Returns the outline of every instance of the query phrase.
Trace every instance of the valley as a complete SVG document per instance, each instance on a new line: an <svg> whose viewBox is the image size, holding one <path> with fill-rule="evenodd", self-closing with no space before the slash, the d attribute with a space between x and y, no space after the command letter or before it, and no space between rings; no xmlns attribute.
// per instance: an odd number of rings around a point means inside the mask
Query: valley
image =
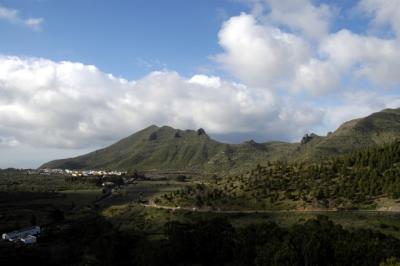
<svg viewBox="0 0 400 266"><path fill-rule="evenodd" d="M102 261L122 265L128 261L138 265L168 265L185 264L218 265L222 262L231 262L235 265L281 265L281 261L291 261L290 265L320 265L326 258L338 265L350 262L355 255L365 265L377 265L387 260L395 261L400 255L400 110L391 109L345 123L334 132L323 137L312 134L304 137L300 143L269 142L265 143L248 142L241 144L224 144L213 140L202 130L178 130L168 127L149 127L109 147L75 158L52 161L35 170L11 169L0 170L0 232L6 232L33 225L40 225L43 231L36 244L31 246L2 242L0 246L0 259L17 263L25 258L45 265L98 264ZM206 246L212 239L217 246ZM67 244L74 239L76 245ZM368 256L361 258L366 251Z"/></svg>
<svg viewBox="0 0 400 266"><path fill-rule="evenodd" d="M400 0L142 0L130 1L84 0L0 0L0 266L375 266L400 266Z"/></svg>

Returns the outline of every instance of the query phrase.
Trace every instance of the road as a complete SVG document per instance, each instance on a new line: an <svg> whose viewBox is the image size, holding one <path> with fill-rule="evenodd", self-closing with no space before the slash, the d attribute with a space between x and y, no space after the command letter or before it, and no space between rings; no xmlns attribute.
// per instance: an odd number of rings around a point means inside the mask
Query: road
<svg viewBox="0 0 400 266"><path fill-rule="evenodd" d="M152 208L169 210L176 211L186 211L204 213L210 213L233 214L245 214L268 213L312 213L335 212L342 212L363 213L372 213L376 212L387 213L400 213L400 210L227 210L199 209L195 207L177 207L165 206L153 204L143 204L141 205L147 208Z"/></svg>

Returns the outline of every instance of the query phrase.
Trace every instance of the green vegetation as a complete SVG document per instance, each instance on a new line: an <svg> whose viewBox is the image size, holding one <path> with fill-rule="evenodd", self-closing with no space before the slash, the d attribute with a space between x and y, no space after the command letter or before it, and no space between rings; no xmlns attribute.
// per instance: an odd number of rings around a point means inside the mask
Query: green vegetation
<svg viewBox="0 0 400 266"><path fill-rule="evenodd" d="M268 159L272 160L277 159L281 159L291 153L296 145L284 143L274 143L258 144L254 142L250 142L235 145L220 143L211 139L204 131L180 130L165 126L160 128L155 126L151 126L130 136L107 148L82 156L71 159L59 160L47 163L40 167L79 169L120 169L130 170L137 169L142 171L157 170L164 170L172 171L181 170L202 171L206 170L212 172L224 169L252 166L255 161Z"/></svg>
<svg viewBox="0 0 400 266"><path fill-rule="evenodd" d="M400 109L387 109L364 118L346 122L334 132L325 137L312 134L304 138L301 143L268 142L264 143L257 143L251 140L242 144L224 144L211 139L203 130L180 130L165 126L163 127L151 126L128 137L106 148L75 158L53 161L45 164L41 167L76 169L97 169L130 170L136 169L141 171L158 170L166 170L170 171L183 170L214 172L241 172L267 161L298 161L302 162L313 161L334 156L346 154L353 151L375 145L380 145L396 140L400 133Z"/></svg>
<svg viewBox="0 0 400 266"><path fill-rule="evenodd" d="M0 191L9 192L21 191L32 192L54 192L68 190L79 190L98 189L97 180L93 178L81 178L76 180L72 180L61 175L42 175L34 173L31 173L31 171L25 170L8 169L2 170L0 168Z"/></svg>
<svg viewBox="0 0 400 266"><path fill-rule="evenodd" d="M105 179L98 177L77 177L58 175L39 175L32 172L12 169L0 170L0 233L35 224L43 225L44 232L36 245L28 247L0 241L0 265L40 264L44 265L399 265L400 254L400 109L389 109L363 118L347 122L326 137L308 134L298 143L284 143L280 142L258 143L251 141L235 145L220 143L209 138L204 130L178 130L168 127L151 126L109 147L80 157L50 162L42 167L79 169L128 170L128 176ZM100 184L105 180L115 184L103 189Z"/></svg>
<svg viewBox="0 0 400 266"><path fill-rule="evenodd" d="M0 202L0 211L2 218L0 225L1 231L8 231L35 223L42 225L52 223L46 229L38 244L31 247L26 247L0 242L0 263L8 265L20 265L27 262L43 265L236 265L317 265L328 261L330 265L377 265L381 263L393 263L400 258L399 218L398 214L348 212L328 213L320 212L330 218L319 217L318 213L265 213L239 214L209 213L163 210L144 207L134 201L146 200L176 190L194 182L185 178L184 182L165 180L143 180L120 188L115 195L98 206L94 203L101 195L100 190L65 190L52 192L56 188L62 189L75 187L68 178L54 175L55 180L49 191L43 186L41 192L11 191L12 188L25 189L21 182L18 186L3 185L10 191L1 193ZM15 180L35 184L35 180L40 180L37 176L24 174L16 170ZM12 181L12 175L7 170L7 180ZM82 183L81 179L73 182ZM390 146L383 148L384 152Z"/></svg>
<svg viewBox="0 0 400 266"><path fill-rule="evenodd" d="M273 211L265 213L260 212L246 213L223 213L210 211L206 212L179 210L174 211L166 209L160 209L149 207L144 207L136 203L127 203L106 207L101 211L101 215L124 232L130 232L133 230L138 230L150 235L159 235L166 223L173 221L186 223L198 220L217 218L227 218L235 228L240 228L255 224L260 224L268 222L273 222L283 227L288 228L297 224L316 218L320 215L326 216L336 224L340 224L343 228L350 229L354 228L361 229L371 229L400 239L400 217L399 213L393 212L385 212L341 211L334 212L328 211L312 211L290 212Z"/></svg>
<svg viewBox="0 0 400 266"><path fill-rule="evenodd" d="M175 191L181 189L190 184L191 183L180 182L165 180L154 180L151 179L147 180L142 180L136 181L132 184L122 186L115 188L113 194L112 192L112 197L108 198L101 207L106 207L114 205L119 205L128 203L132 202L137 203L143 203L148 202L151 198L167 193Z"/></svg>
<svg viewBox="0 0 400 266"><path fill-rule="evenodd" d="M33 174L29 171L12 169L5 170L0 170L0 233L10 231L31 225L33 220L38 224L46 224L50 222L49 214L55 210L60 210L67 214L75 209L77 210L89 204L100 198L102 194L101 190L92 179L78 180L73 182L64 176L58 175L45 175Z"/></svg>
<svg viewBox="0 0 400 266"><path fill-rule="evenodd" d="M326 137L320 138L305 146L304 156L302 155L303 159L320 159L332 157L334 155L341 155L351 153L357 150L364 149L368 147L390 143L399 139L400 131L400 108L398 109L386 109L380 112L374 113L364 118L357 119L346 122L339 127L336 131Z"/></svg>
<svg viewBox="0 0 400 266"><path fill-rule="evenodd" d="M219 207L261 209L294 209L317 208L327 209L338 208L342 209L365 208L376 208L378 199L388 198L395 199L400 198L400 141L385 145L360 151L347 156L337 157L317 163L305 164L307 163L268 162L265 167L259 165L254 169L244 174L237 176L228 176L212 182L190 186L185 189L160 196L153 201L157 204L205 207L210 206L215 208Z"/></svg>
<svg viewBox="0 0 400 266"><path fill-rule="evenodd" d="M326 217L322 216L285 228L271 222L257 224L236 228L225 218L198 219L188 222L175 221L167 222L160 230L158 237L147 235L141 230L131 229L130 233L120 230L105 219L91 212L77 220L70 220L67 227L56 229L51 234L41 238L40 244L32 247L26 247L14 248L7 246L0 249L0 263L8 265L22 265L26 263L38 265L250 265L380 265L392 265L397 262L400 255L400 240L370 230L346 229L339 225L335 224Z"/></svg>

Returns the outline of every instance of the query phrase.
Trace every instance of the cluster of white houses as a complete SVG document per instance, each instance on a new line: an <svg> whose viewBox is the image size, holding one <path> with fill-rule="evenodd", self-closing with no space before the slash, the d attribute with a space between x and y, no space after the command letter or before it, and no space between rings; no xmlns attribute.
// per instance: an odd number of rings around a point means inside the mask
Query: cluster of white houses
<svg viewBox="0 0 400 266"><path fill-rule="evenodd" d="M54 169L46 168L44 169L40 169L40 174L50 175L51 174L65 175L76 176L101 176L99 177L106 176L122 176L127 174L127 172L119 171L113 171L93 170L79 170L59 169Z"/></svg>
<svg viewBox="0 0 400 266"><path fill-rule="evenodd" d="M13 242L20 241L25 244L33 244L37 242L37 238L41 232L41 230L40 226L34 226L32 227L26 228L19 230L13 231L8 233L4 233L2 234L2 238L3 240L7 240Z"/></svg>

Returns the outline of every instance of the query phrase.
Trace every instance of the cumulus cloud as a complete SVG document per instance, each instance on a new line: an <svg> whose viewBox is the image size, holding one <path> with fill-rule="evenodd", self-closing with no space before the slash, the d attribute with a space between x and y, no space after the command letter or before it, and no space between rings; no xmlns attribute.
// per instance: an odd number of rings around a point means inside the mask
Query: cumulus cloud
<svg viewBox="0 0 400 266"><path fill-rule="evenodd" d="M316 5L308 0L263 0L270 10L268 15L268 19L280 25L288 27L294 31L298 31L310 38L315 39L320 39L329 33L330 22L333 12L332 8L325 4Z"/></svg>
<svg viewBox="0 0 400 266"><path fill-rule="evenodd" d="M278 90L286 92L306 93L313 96L320 96L332 93L341 93L345 88L350 80L357 82L367 81L380 88L392 88L400 85L400 49L399 51L400 39L396 36L388 36L384 34L362 34L353 32L348 29L342 29L336 32L331 32L330 28L335 8L324 4L317 5L313 0L246 0L253 5L253 12L249 14L244 13L230 18L222 26L219 33L219 42L224 51L214 57L221 67L245 84L260 87L271 90ZM356 7L371 16L371 28L375 25L390 25L396 34L400 31L400 2L396 0L361 0Z"/></svg>
<svg viewBox="0 0 400 266"><path fill-rule="evenodd" d="M219 33L219 43L224 48L224 53L215 56L215 60L224 68L240 79L244 83L254 86L270 88L277 83L284 81L289 77L293 76L297 67L306 61L310 55L310 49L306 42L301 38L293 34L286 33L275 27L262 25L252 15L243 13L241 15L231 18L224 23Z"/></svg>
<svg viewBox="0 0 400 266"><path fill-rule="evenodd" d="M204 75L194 75L189 81L190 83L197 84L209 87L217 88L221 86L221 80L219 77L211 76L211 77Z"/></svg>
<svg viewBox="0 0 400 266"><path fill-rule="evenodd" d="M322 42L320 48L322 52L328 56L328 63L336 67L339 71L344 72L351 71L354 75L372 81L376 84L385 87L390 87L399 85L400 81L400 50L398 49L400 41L396 39L384 39L373 36L365 36L353 33L348 30L341 30L328 38Z"/></svg>
<svg viewBox="0 0 400 266"><path fill-rule="evenodd" d="M296 70L296 74L291 86L294 91L299 91L303 90L308 92L312 95L316 95L316 96L325 94L325 93L333 91L339 87L341 79L339 70L333 65L328 61L323 61L313 58L311 58L308 63L303 64L299 66Z"/></svg>
<svg viewBox="0 0 400 266"><path fill-rule="evenodd" d="M217 136L220 140L252 138L259 140L298 140L304 133L317 128L321 133L334 129L343 122L389 107L400 107L400 95L393 94L400 83L400 13L399 0L360 0L356 7L372 22L366 28L365 33L355 32L345 28L333 32L331 26L335 9L327 4L319 4L311 0L242 0L253 4L253 12L240 14L227 19L221 27L218 37L222 52L212 57L217 65L232 75L234 82L217 76L199 75L184 77L172 71L153 72L139 80L131 81L102 72L97 67L68 61L56 62L47 59L0 56L0 147L4 150L32 146L36 149L67 149L98 147L109 144L151 124L168 125L178 128L204 128L213 136ZM0 18L38 30L43 22L40 18L22 18L18 11L0 6ZM385 34L388 26L393 34ZM145 67L152 64L142 60Z"/></svg>
<svg viewBox="0 0 400 266"><path fill-rule="evenodd" d="M358 4L357 8L364 13L372 18L372 25L375 27L390 26L393 31L398 35L400 34L400 1L396 0L361 0Z"/></svg>
<svg viewBox="0 0 400 266"><path fill-rule="evenodd" d="M329 37L329 30L333 12L333 8L325 4L316 5L310 0L247 0L253 7L252 14L243 13L238 16L232 17L223 24L219 33L219 42L224 51L213 58L227 71L244 83L271 90L292 91L299 93L304 91L313 95L320 95L331 92L340 87L341 78L338 70L330 66L328 62L322 61L317 47L321 41Z"/></svg>
<svg viewBox="0 0 400 266"><path fill-rule="evenodd" d="M180 128L205 128L210 134L252 133L256 132L266 139L280 134L288 139L297 138L309 127L319 123L322 118L319 110L298 104L288 103L270 91L227 81L217 77L197 75L187 79L174 72L154 72L137 81L129 81L102 72L94 66L70 62L56 62L44 59L12 57L2 57L0 59L0 137L1 145L23 145L27 144L39 147L80 148L105 145L151 124L168 125Z"/></svg>
<svg viewBox="0 0 400 266"><path fill-rule="evenodd" d="M7 21L11 23L23 25L31 29L36 31L41 29L41 26L44 20L43 18L23 18L20 14L19 10L14 9L5 7L0 4L0 19L6 20Z"/></svg>

